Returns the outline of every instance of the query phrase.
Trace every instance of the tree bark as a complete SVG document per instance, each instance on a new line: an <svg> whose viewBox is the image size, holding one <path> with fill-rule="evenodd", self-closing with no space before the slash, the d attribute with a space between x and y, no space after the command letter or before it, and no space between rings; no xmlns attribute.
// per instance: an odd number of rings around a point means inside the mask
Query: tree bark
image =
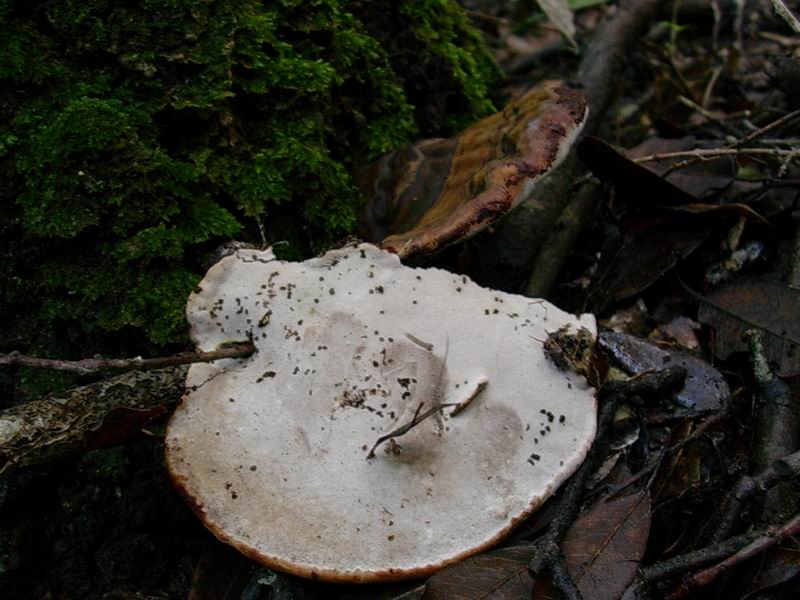
<svg viewBox="0 0 800 600"><path fill-rule="evenodd" d="M146 435L144 428L170 413L182 398L188 365L149 371L133 371L61 393L50 394L45 398L0 411L0 475L16 468L48 462L73 453L118 444Z"/></svg>

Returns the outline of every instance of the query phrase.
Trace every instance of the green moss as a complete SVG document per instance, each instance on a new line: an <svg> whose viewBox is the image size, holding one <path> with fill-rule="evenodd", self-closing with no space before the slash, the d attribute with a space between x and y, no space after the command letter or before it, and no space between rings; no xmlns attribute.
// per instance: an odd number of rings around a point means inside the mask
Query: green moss
<svg viewBox="0 0 800 600"><path fill-rule="evenodd" d="M257 241L260 222L269 242L289 241L288 255L304 256L353 231L361 199L352 178L353 169L420 136L449 134L491 110L486 88L495 74L490 58L454 0L357 1L151 0L133 4L110 0L65 0L41 3L0 0L0 38L5 42L0 58L0 235L1 264L0 316L13 324L0 338L0 344L52 349L54 340L69 340L80 355L88 341L114 331L139 332L157 344L184 340L184 300L203 272L203 260L217 244L234 236Z"/></svg>

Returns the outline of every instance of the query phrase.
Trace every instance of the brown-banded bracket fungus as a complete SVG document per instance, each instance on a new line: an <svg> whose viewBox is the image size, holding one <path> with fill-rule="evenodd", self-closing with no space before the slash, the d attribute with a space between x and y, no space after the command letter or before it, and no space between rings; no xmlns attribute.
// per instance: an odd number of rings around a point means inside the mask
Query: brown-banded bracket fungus
<svg viewBox="0 0 800 600"><path fill-rule="evenodd" d="M566 155L583 127L588 109L584 94L557 81L547 81L539 84L508 104L502 111L485 118L451 139L428 139L382 157L364 170L359 177L360 185L369 201L362 215L361 226L364 239L374 242L404 258L433 252L472 235L483 229L529 197L536 183L557 166Z"/></svg>
<svg viewBox="0 0 800 600"><path fill-rule="evenodd" d="M594 391L581 376L554 366L542 349L549 332L568 326L597 334L593 316L574 317L545 302L482 288L467 278L441 270L406 268L396 255L366 244L332 251L318 258L296 263L276 261L270 251L240 250L213 266L190 299L187 310L194 339L201 349L210 350L225 342L251 337L259 350L251 357L191 366L185 399L170 421L166 439L167 460L172 479L207 527L218 537L263 564L298 575L342 582L374 582L422 576L498 542L548 497L579 466L593 440L596 423Z"/></svg>

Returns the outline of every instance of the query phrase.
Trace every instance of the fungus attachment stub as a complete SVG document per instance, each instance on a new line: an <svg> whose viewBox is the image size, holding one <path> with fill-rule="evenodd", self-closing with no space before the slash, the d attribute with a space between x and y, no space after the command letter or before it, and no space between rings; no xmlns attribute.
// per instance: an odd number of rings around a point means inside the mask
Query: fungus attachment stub
<svg viewBox="0 0 800 600"><path fill-rule="evenodd" d="M209 529L219 538L265 565L303 576L335 581L382 581L422 576L498 542L546 499L581 463L595 435L596 411L593 389L577 374L558 370L545 356L541 345L549 333L567 325L597 334L593 316L574 317L545 302L479 287L467 278L440 270L403 267L398 257L368 244L334 251L300 264L277 261L269 251L240 250L213 266L188 302L187 312L198 348L210 351L225 342L251 338L259 349L252 357L191 366L186 396L169 423L166 441L168 466L174 482ZM377 441L435 408L426 419L374 447Z"/></svg>

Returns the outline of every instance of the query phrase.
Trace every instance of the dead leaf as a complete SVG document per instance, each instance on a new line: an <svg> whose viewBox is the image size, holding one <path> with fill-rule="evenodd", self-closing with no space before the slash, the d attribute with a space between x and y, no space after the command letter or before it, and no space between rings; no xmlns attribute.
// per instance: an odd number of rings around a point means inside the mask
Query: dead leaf
<svg viewBox="0 0 800 600"><path fill-rule="evenodd" d="M568 39L573 46L577 46L574 39L575 29L573 14L568 0L536 0L541 9L545 14L553 25Z"/></svg>
<svg viewBox="0 0 800 600"><path fill-rule="evenodd" d="M632 159L654 154L688 150L699 148L709 149L720 144L699 144L691 137L674 140L652 138L630 150L624 155L597 138L587 137L578 146L578 155L597 177L612 184L633 203L699 216L742 216L764 224L770 224L763 216L749 206L739 203L717 204L697 200L727 188L734 182L735 168L731 156L724 156L719 160L707 160L673 171L668 169L685 159L677 159L636 163Z"/></svg>
<svg viewBox="0 0 800 600"><path fill-rule="evenodd" d="M645 371L678 366L686 368L687 375L683 389L675 396L675 401L682 410L677 412L682 415L696 414L702 412L719 410L730 394L729 388L725 380L718 370L702 359L676 349L664 349L644 339L629 334L613 332L602 332L599 337L599 345L628 375L635 375Z"/></svg>
<svg viewBox="0 0 800 600"><path fill-rule="evenodd" d="M699 323L685 316L679 316L654 331L661 339L674 343L687 350L694 351L700 349L700 343L697 337L697 333L701 328Z"/></svg>
<svg viewBox="0 0 800 600"><path fill-rule="evenodd" d="M492 600L530 598L533 588L533 581L528 572L528 566L534 555L534 547L531 543L504 548L469 558L439 572L428 581L421 600Z"/></svg>
<svg viewBox="0 0 800 600"><path fill-rule="evenodd" d="M672 206L697 202L697 197L664 179L658 174L642 165L637 164L599 138L588 136L578 144L578 156L596 177L613 185L635 203L649 207L660 206Z"/></svg>
<svg viewBox="0 0 800 600"><path fill-rule="evenodd" d="M719 205L702 203L689 203L671 207L666 207L665 210L687 213L695 215L708 215L735 216L744 217L763 224L770 225L769 221L757 212L745 204L735 203Z"/></svg>
<svg viewBox="0 0 800 600"><path fill-rule="evenodd" d="M741 336L749 329L758 329L761 333L766 357L779 365L778 376L789 377L800 374L800 304L800 291L777 281L762 279L745 279L730 284L705 296L694 295L700 303L698 319L701 323L711 326L715 329L714 348L719 358L726 359L732 352L747 351L747 345Z"/></svg>
<svg viewBox="0 0 800 600"><path fill-rule="evenodd" d="M675 452L668 455L660 468L652 488L655 501L660 505L673 502L685 495L691 490L695 490L702 484L704 472L708 472L709 453L703 451L702 446L698 444L691 444L680 448ZM687 419L678 424L672 431L670 440L676 444L688 438L695 430L695 423L691 420ZM716 460L713 456L710 460Z"/></svg>
<svg viewBox="0 0 800 600"><path fill-rule="evenodd" d="M670 171L673 166L686 160L682 158L637 163L689 194L697 198L702 198L718 192L730 186L736 173L736 165L733 156L723 156L718 159L701 161L683 168ZM710 149L722 147L724 143L716 141L712 142L698 141L693 135L677 139L670 139L655 137L650 138L639 145L625 152L625 156L631 160L655 154L688 151L695 149Z"/></svg>
<svg viewBox="0 0 800 600"><path fill-rule="evenodd" d="M585 598L596 600L615 600L631 582L645 550L650 528L650 500L646 492L624 497L596 505L574 522L562 544L568 569ZM548 582L536 581L536 590L527 568L534 555L534 545L526 544L505 548L470 558L440 572L428 581L422 600L499 600L546 597L550 592Z"/></svg>
<svg viewBox="0 0 800 600"><path fill-rule="evenodd" d="M567 560L568 568L584 597L596 600L616 600L633 580L646 548L651 523L650 500L647 492L641 492L596 505L578 519L567 533L561 547Z"/></svg>
<svg viewBox="0 0 800 600"><path fill-rule="evenodd" d="M706 238L709 233L706 228L687 226L679 226L653 220L650 225L626 234L621 246L614 252L605 253L604 261L592 283L590 297L595 312L602 312L605 308L618 301L634 296L647 288L694 251Z"/></svg>
<svg viewBox="0 0 800 600"><path fill-rule="evenodd" d="M575 521L562 542L562 549L567 562L567 568L583 597L595 600L617 600L634 578L638 565L644 554L649 536L651 519L649 495L645 491L597 504ZM549 583L537 580L533 598L559 597L551 592Z"/></svg>
<svg viewBox="0 0 800 600"><path fill-rule="evenodd" d="M776 547L768 551L764 558L761 569L751 583L748 591L741 599L745 600L762 591L788 581L800 573L800 548Z"/></svg>

